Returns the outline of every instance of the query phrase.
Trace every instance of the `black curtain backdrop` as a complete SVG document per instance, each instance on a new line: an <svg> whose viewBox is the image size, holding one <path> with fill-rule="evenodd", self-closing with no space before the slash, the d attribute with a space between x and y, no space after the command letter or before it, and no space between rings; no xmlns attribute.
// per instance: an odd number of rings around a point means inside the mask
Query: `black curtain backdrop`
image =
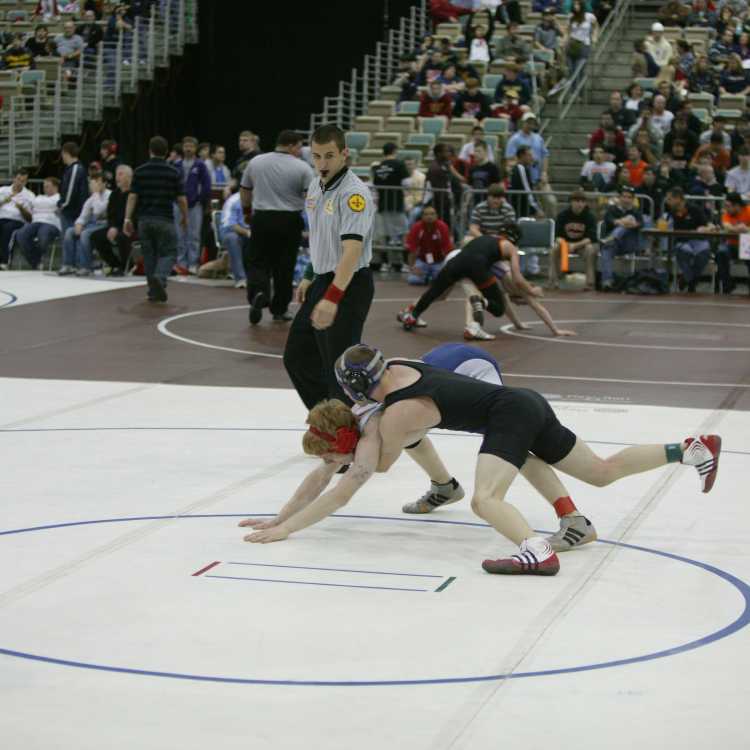
<svg viewBox="0 0 750 750"><path fill-rule="evenodd" d="M186 135L227 147L229 164L235 161L239 131L247 129L260 134L262 150L272 150L279 130L308 128L310 113L322 111L323 96L336 96L340 79L348 80L353 67L362 68L364 54L373 53L377 41L384 39L386 28L397 27L401 17L408 14L414 0L328 0L318 5L220 0L200 0L200 44L186 47L186 55L173 61L170 70L158 72L155 82L141 84L138 95L124 97L123 108L105 113L104 123L87 125L84 134L68 134L67 138L80 142L85 163L98 158L100 140L111 137L119 143L122 160L137 165L146 159L149 137L160 133L172 144ZM60 172L59 153L50 154L43 173Z"/></svg>

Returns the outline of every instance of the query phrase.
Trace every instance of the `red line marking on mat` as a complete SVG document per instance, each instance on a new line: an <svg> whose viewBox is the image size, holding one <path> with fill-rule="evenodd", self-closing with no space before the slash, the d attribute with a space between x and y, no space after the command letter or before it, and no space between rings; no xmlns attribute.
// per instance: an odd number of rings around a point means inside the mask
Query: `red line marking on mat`
<svg viewBox="0 0 750 750"><path fill-rule="evenodd" d="M200 576L204 573L211 569L220 564L221 561L215 561L210 564L192 574L192 577Z"/></svg>

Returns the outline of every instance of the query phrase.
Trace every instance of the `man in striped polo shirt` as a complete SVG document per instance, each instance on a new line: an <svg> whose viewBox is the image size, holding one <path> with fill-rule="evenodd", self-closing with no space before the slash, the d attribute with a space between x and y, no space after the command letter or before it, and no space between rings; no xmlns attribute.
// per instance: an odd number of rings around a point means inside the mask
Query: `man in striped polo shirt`
<svg viewBox="0 0 750 750"><path fill-rule="evenodd" d="M349 154L343 131L334 125L324 125L314 132L311 139L311 154L319 179L311 182L307 193L306 208L309 224L309 242L313 278L311 283L303 282L298 289L298 301L303 302L292 324L284 353L284 364L295 388L309 410L321 400L332 397L347 401L335 378L334 362L350 346L359 342L374 293L372 274L369 267L372 256L373 221L375 213L374 203L367 186L345 166Z"/></svg>
<svg viewBox="0 0 750 750"><path fill-rule="evenodd" d="M499 182L489 186L486 200L478 204L472 211L468 233L470 238L479 237L485 235L489 235L497 237L502 234L502 228L510 224L515 224L516 220L514 209L505 201L505 190Z"/></svg>
<svg viewBox="0 0 750 750"><path fill-rule="evenodd" d="M166 286L167 279L176 258L177 248L177 234L174 222L173 206L176 201L180 214L180 224L183 230L187 230L188 218L188 207L184 189L182 172L165 162L169 149L166 139L156 135L149 141L150 160L136 169L127 204L123 230L126 236L131 237L135 234L133 221L137 208L138 218L138 236L141 243L148 286L148 300L154 302L167 302Z"/></svg>

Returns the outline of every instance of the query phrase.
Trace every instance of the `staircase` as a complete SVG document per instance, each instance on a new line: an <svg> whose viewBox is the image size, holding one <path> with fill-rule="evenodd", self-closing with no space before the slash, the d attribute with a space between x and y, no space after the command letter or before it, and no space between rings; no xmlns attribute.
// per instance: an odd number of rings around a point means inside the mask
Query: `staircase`
<svg viewBox="0 0 750 750"><path fill-rule="evenodd" d="M559 119L559 105L551 101L544 109L543 115L550 120L544 134L550 151L550 180L555 191L571 191L579 186L580 171L586 158L580 150L587 147L590 134L598 128L601 112L608 108L610 95L613 90L624 91L633 80L631 73L631 62L634 41L644 38L649 32L661 3L638 2L609 43L591 72L588 85L580 101L575 103L563 119Z"/></svg>

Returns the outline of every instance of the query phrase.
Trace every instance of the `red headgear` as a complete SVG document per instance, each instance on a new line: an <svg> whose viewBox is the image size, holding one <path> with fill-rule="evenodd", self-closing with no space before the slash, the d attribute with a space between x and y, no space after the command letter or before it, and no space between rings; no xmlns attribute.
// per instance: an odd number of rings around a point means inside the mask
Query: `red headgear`
<svg viewBox="0 0 750 750"><path fill-rule="evenodd" d="M309 432L317 437L325 440L330 443L332 452L339 453L345 455L353 452L360 438L359 432L354 427L339 427L336 432L335 436L330 433L320 430L310 424Z"/></svg>

